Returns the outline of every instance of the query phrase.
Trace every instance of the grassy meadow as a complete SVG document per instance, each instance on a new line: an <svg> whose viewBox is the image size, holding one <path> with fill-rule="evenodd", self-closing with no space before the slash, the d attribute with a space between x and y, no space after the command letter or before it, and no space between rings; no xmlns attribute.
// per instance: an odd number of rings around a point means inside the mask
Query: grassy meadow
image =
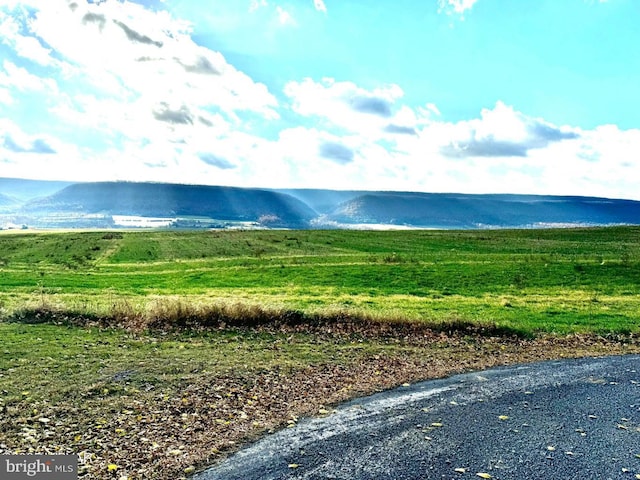
<svg viewBox="0 0 640 480"><path fill-rule="evenodd" d="M640 281L640 229L629 227L595 229L492 231L426 231L360 232L356 231L96 232L44 233L0 236L0 311L6 317L27 306L47 306L89 314L106 315L115 307L142 313L168 298L192 305L224 304L242 302L269 308L294 310L310 314L343 312L386 318L417 320L433 324L456 321L492 324L528 333L557 332L631 333L638 330Z"/></svg>
<svg viewBox="0 0 640 480"><path fill-rule="evenodd" d="M640 352L636 339L640 324L640 227L549 230L444 231L111 231L0 234L0 453L60 452L81 455L81 479L181 478L219 459L245 442L278 428L294 425L301 415L329 415L332 404L402 383L501 364L557 357Z"/></svg>

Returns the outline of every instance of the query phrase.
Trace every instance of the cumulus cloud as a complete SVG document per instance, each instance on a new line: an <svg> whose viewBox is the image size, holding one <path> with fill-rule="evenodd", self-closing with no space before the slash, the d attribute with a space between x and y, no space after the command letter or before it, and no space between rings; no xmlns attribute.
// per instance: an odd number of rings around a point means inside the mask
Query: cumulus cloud
<svg viewBox="0 0 640 480"><path fill-rule="evenodd" d="M326 13L327 11L326 5L324 1L322 0L314 0L314 5L316 10Z"/></svg>
<svg viewBox="0 0 640 480"><path fill-rule="evenodd" d="M407 135L417 135L417 132L415 128L410 126L405 126L393 124L388 124L384 129L385 132L394 134Z"/></svg>
<svg viewBox="0 0 640 480"><path fill-rule="evenodd" d="M21 157L28 156L47 156L58 153L56 148L52 145L60 143L50 136L32 135L27 133L15 123L7 119L0 119L0 156L17 160L16 154Z"/></svg>
<svg viewBox="0 0 640 480"><path fill-rule="evenodd" d="M153 115L157 120L173 124L182 124L184 125L193 124L193 116L188 107L184 105L177 108L173 109L165 102L162 102L158 108L153 111Z"/></svg>
<svg viewBox="0 0 640 480"><path fill-rule="evenodd" d="M344 164L352 162L354 158L354 152L349 148L337 142L324 141L319 145L319 154L323 157L334 161L340 164Z"/></svg>
<svg viewBox="0 0 640 480"><path fill-rule="evenodd" d="M201 160L207 164L223 170L233 169L237 166L235 165L224 158L218 156L211 153L199 153L198 156Z"/></svg>
<svg viewBox="0 0 640 480"><path fill-rule="evenodd" d="M45 92L53 95L58 92L58 84L53 78L44 78L34 75L24 68L16 65L12 62L5 60L0 71L0 87L4 87L9 90L14 89L23 92Z"/></svg>
<svg viewBox="0 0 640 480"><path fill-rule="evenodd" d="M462 15L473 7L478 0L438 0L439 12L443 12L449 15L454 14Z"/></svg>
<svg viewBox="0 0 640 480"><path fill-rule="evenodd" d="M268 2L265 0L251 0L249 8L249 12L252 13L260 9L268 6Z"/></svg>
<svg viewBox="0 0 640 480"><path fill-rule="evenodd" d="M449 140L440 150L445 156L458 158L473 157L526 157L530 150L543 148L554 142L577 139L580 135L575 130L559 128L540 119L529 117L498 101L493 110L485 109L481 111L481 118L444 126L443 130L448 132Z"/></svg>
<svg viewBox="0 0 640 480"><path fill-rule="evenodd" d="M11 17L0 11L0 35L1 43L13 47L17 55L41 65L46 66L52 64L54 61L51 55L51 50L45 47L34 37L23 35L20 30L20 25Z"/></svg>
<svg viewBox="0 0 640 480"><path fill-rule="evenodd" d="M491 138L483 138L481 139L472 139L467 142L456 142L442 148L442 153L449 157L455 157L459 158L470 157L523 157L527 156L528 149L526 145L506 141L502 141Z"/></svg>
<svg viewBox="0 0 640 480"><path fill-rule="evenodd" d="M348 101L352 109L357 112L378 115L387 118L392 115L392 103L389 99L372 96L353 95Z"/></svg>
<svg viewBox="0 0 640 480"><path fill-rule="evenodd" d="M212 62L210 59L204 56L200 56L191 64L185 64L179 59L176 60L180 63L187 72L192 73L197 73L207 75L218 75L221 73Z"/></svg>
<svg viewBox="0 0 640 480"><path fill-rule="evenodd" d="M130 1L90 3L86 1L77 1L74 9L60 8L58 2L39 2L31 18L21 18L28 25L33 38L51 48L64 63L60 68L69 79L85 82L85 90L98 89L104 94L125 99L129 103L142 100L148 103L158 103L168 95L195 110L207 106L214 106L233 116L240 111L254 112L269 118L276 118L277 101L264 85L256 82L229 64L220 53L196 44L191 37L191 24L174 18L165 10L152 11Z"/></svg>
<svg viewBox="0 0 640 480"><path fill-rule="evenodd" d="M313 116L325 119L333 125L355 132L372 136L380 136L389 123L407 125L407 121L412 122L417 122L416 113L398 104L404 93L398 85L386 85L370 90L362 88L351 82L338 82L331 78L324 78L318 82L306 77L302 82L289 82L285 87L285 93L291 101L293 110L297 113L304 116Z"/></svg>
<svg viewBox="0 0 640 480"><path fill-rule="evenodd" d="M163 42L153 40L147 36L140 33L119 20L113 20L114 23L121 28L127 37L130 41L145 44L152 45L160 48L163 46Z"/></svg>
<svg viewBox="0 0 640 480"><path fill-rule="evenodd" d="M123 179L272 187L289 186L437 191L558 193L638 197L636 179L640 177L640 130L623 130L611 125L588 130L554 124L499 102L469 118L451 123L435 104L407 105L399 85L383 85L370 89L349 81L300 79L285 84L285 102L279 103L267 87L238 70L219 52L197 44L191 26L159 8L153 10L131 1L73 2L0 0L0 45L9 54L0 61L0 108L10 113L0 116L0 157L5 175L85 180ZM254 0L248 8L275 24L279 19L268 16L288 12L274 0ZM462 16L475 2L446 0L440 4L449 13ZM31 123L15 124L8 120L15 111L33 113ZM51 125L63 125L76 134L65 139L52 134ZM316 1L316 9L326 11L324 2ZM2 12L15 7L9 16Z"/></svg>
<svg viewBox="0 0 640 480"><path fill-rule="evenodd" d="M11 95L8 89L4 88L0 88L0 104L10 105L14 103L13 97Z"/></svg>
<svg viewBox="0 0 640 480"><path fill-rule="evenodd" d="M100 30L104 29L106 23L106 19L105 15L91 12L87 12L82 18L82 23L86 25L86 24L93 23L97 24ZM73 4L76 6L72 10L73 12L77 8L77 4Z"/></svg>
<svg viewBox="0 0 640 480"><path fill-rule="evenodd" d="M277 6L276 11L278 18L279 23L282 25L295 26L296 22L291 13L286 10L281 6Z"/></svg>
<svg viewBox="0 0 640 480"><path fill-rule="evenodd" d="M82 133L75 137L76 147L43 136L31 137L13 133L6 137L0 133L0 153L16 170L14 175L32 176L36 163L40 175L60 176L61 170L56 164L64 165L68 175L77 178L143 178L151 180L202 181L210 170L218 172L217 182L240 183L244 180L240 174L233 177L219 172L241 172L240 165L256 155L254 145L264 143L263 139L242 132L251 121L279 119L278 102L265 85L257 82L231 65L221 53L197 44L192 37L192 26L161 9L152 9L130 1L93 2L78 0L72 3L28 1L28 11L23 1L8 5L6 0L0 4L0 43L14 52L0 64L0 106L19 106L28 97L33 104L41 97L41 111L32 113L33 117L67 125ZM18 56L31 62L9 60ZM215 156L202 153L210 152L215 144ZM36 128L48 128L44 120Z"/></svg>
<svg viewBox="0 0 640 480"><path fill-rule="evenodd" d="M27 153L50 154L57 153L43 138L36 138L32 140L28 140L25 142L18 143L10 134L4 134L3 146L8 150L15 153Z"/></svg>

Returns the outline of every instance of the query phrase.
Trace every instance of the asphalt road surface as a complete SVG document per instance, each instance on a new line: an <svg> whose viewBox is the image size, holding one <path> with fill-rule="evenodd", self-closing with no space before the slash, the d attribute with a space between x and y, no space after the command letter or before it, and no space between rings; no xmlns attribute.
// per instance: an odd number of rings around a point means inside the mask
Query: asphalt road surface
<svg viewBox="0 0 640 480"><path fill-rule="evenodd" d="M266 437L212 468L197 475L196 480L356 479L475 479L479 478L541 480L566 479L595 480L618 479L640 479L640 356L630 356L537 363L455 376L447 379L418 383L350 402L321 417L302 420L295 426Z"/></svg>

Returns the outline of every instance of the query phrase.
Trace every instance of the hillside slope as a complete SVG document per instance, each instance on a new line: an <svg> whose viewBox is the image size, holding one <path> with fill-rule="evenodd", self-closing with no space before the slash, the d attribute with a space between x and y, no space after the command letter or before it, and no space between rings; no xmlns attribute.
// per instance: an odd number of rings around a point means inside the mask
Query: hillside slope
<svg viewBox="0 0 640 480"><path fill-rule="evenodd" d="M572 196L430 193L369 191L341 191L321 189L264 189L155 183L116 182L70 184L48 196L34 199L23 204L0 189L0 208L7 221L45 228L104 227L113 226L112 215L172 218L199 217L229 222L258 222L262 227L287 228L371 228L371 224L382 227L451 228L502 228L629 224L640 225L640 201ZM56 182L33 183L29 181L23 184L16 180L0 179L13 186L32 185L31 194L56 187ZM173 224L181 228L224 227L228 225L189 219Z"/></svg>
<svg viewBox="0 0 640 480"><path fill-rule="evenodd" d="M261 221L272 226L303 227L317 214L303 202L288 195L266 190L208 186L151 183L109 182L92 183L73 184L50 196L27 203L24 207L25 212L34 213L73 212L87 214L134 215L153 217L202 216L223 220L250 221Z"/></svg>
<svg viewBox="0 0 640 480"><path fill-rule="evenodd" d="M0 193L0 212L10 211L14 210L17 206L19 202L15 199L7 195Z"/></svg>
<svg viewBox="0 0 640 480"><path fill-rule="evenodd" d="M37 180L10 178L0 178L0 193L12 197L21 201L26 201L40 197L51 195L65 187L71 185L72 182Z"/></svg>
<svg viewBox="0 0 640 480"><path fill-rule="evenodd" d="M476 195L454 194L390 193L369 193L361 195L341 204L327 216L327 220L347 224L367 223L448 228L515 227L574 224L599 225L622 224L640 224L640 202L636 201L585 197L538 196L530 195Z"/></svg>

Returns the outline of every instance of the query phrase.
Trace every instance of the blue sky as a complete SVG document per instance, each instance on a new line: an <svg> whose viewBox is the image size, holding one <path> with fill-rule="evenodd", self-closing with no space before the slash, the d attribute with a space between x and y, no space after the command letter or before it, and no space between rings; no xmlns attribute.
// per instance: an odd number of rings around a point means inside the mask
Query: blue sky
<svg viewBox="0 0 640 480"><path fill-rule="evenodd" d="M640 3L636 0L397 0L393 2L366 0L146 0L142 1L32 0L0 0L0 176L68 180L139 180L263 187L409 190L435 192L571 194L640 199L640 56Z"/></svg>

